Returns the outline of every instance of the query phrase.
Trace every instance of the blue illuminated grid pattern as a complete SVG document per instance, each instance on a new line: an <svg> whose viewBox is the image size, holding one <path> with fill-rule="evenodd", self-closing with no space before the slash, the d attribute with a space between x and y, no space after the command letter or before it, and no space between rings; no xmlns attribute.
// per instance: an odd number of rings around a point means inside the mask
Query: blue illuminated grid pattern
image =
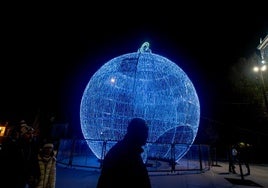
<svg viewBox="0 0 268 188"><path fill-rule="evenodd" d="M157 143L179 143L182 144L180 148L176 148L175 152L176 160L179 160L188 150L195 138L199 127L200 107L198 97L192 82L181 68L167 58L153 53L149 50L121 55L112 59L103 65L90 79L84 91L80 106L80 118L82 131L85 139L93 139L98 141L88 142L89 147L98 158L102 158L103 141L116 141L121 140L126 132L128 121L134 117L141 117L145 119L149 126L149 134L148 143L146 146L146 155L166 158L170 153L170 147L160 147L164 144L161 144L158 148L157 144L151 145L150 142ZM108 142L107 151L111 147L113 142Z"/></svg>

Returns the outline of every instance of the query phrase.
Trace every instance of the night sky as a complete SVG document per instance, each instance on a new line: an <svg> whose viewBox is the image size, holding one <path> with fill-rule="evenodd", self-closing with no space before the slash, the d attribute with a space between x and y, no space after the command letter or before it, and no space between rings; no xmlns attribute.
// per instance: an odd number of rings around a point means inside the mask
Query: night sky
<svg viewBox="0 0 268 188"><path fill-rule="evenodd" d="M61 122L68 121L74 126L79 125L79 105L85 87L92 75L105 63L113 58L126 53L136 52L145 41L149 41L152 52L164 56L179 65L186 73L192 81L197 91L200 100L201 110L201 117L216 120L214 116L218 103L224 102L224 96L229 95L225 79L229 68L238 61L239 57L247 57L255 52L260 39L265 37L268 31L268 17L261 4L239 5L219 3L201 6L197 5L148 5L142 4L135 6L131 4L120 7L112 7L101 5L96 7L88 5L62 5L48 6L38 5L8 6L2 19L1 28L1 73L0 120L16 121L20 119L25 119L32 122L39 109L55 115Z"/></svg>

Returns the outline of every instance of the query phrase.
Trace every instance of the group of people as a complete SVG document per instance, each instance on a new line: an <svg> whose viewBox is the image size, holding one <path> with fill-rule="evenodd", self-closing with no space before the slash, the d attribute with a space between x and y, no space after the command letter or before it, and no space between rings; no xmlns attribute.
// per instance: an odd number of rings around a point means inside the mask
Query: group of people
<svg viewBox="0 0 268 188"><path fill-rule="evenodd" d="M27 125L25 121L21 121L19 125L12 129L11 132L5 140L3 141L1 151L1 165L0 163L1 171L1 186L5 186L8 188L55 188L56 178L56 158L54 152L54 144L51 142L40 142L34 135L34 130L31 126Z"/></svg>
<svg viewBox="0 0 268 188"><path fill-rule="evenodd" d="M55 188L56 182L56 158L54 152L54 146L52 142L41 142L33 137L34 129L28 125L23 121L17 128L13 129L8 138L2 143L1 158L1 179L1 185L6 186L8 188ZM145 120L141 118L134 118L130 120L127 128L127 132L123 139L119 141L109 150L104 159L102 165L101 173L98 180L97 188L120 188L127 187L130 182L133 187L146 188L151 188L151 184L147 169L141 155L143 151L143 147L146 143L148 136L149 129Z"/></svg>
<svg viewBox="0 0 268 188"><path fill-rule="evenodd" d="M230 146L229 153L229 172L236 174L237 173L236 169L236 165L239 165L240 170L243 176L244 175L250 175L250 169L249 165L250 151L249 153L250 146L249 144L242 142L237 142L239 143ZM243 172L242 172L242 165L245 165L247 171L248 172L244 174Z"/></svg>
<svg viewBox="0 0 268 188"><path fill-rule="evenodd" d="M54 152L54 146L52 142L48 142L40 143L33 138L33 128L29 126L24 122L22 122L18 129L14 129L7 140L2 144L1 159L1 172L5 172L1 176L1 185L7 185L8 188L55 188L56 182L56 158ZM97 184L97 188L118 188L127 187L130 183L133 187L146 188L151 188L151 183L147 169L141 155L143 151L143 147L146 143L148 136L149 129L145 120L141 118L134 118L129 121L127 132L122 140L118 141L108 152L102 162L101 174L100 175ZM249 145L242 142L230 146L229 165L229 172L236 173L235 166L238 163L241 171L241 165L244 164L247 170L247 175L251 174L248 161L248 151Z"/></svg>

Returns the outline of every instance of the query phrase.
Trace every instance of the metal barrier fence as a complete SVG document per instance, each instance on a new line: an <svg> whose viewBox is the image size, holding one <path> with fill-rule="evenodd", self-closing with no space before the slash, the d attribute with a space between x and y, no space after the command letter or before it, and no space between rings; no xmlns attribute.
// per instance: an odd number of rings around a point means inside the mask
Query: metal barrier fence
<svg viewBox="0 0 268 188"><path fill-rule="evenodd" d="M167 158L161 158L154 156L147 155L146 162L147 167L149 172L164 172L187 171L206 171L210 169L211 163L210 146L206 145L192 145L187 152L181 159L176 162L173 150L179 144L162 144L161 148L162 147L171 147L171 151ZM89 169L101 169L101 160L96 157L91 150L87 144L88 140L82 139L61 139L59 143L57 154L57 163L66 166L71 167L75 167ZM106 150L106 148L102 148L102 152ZM153 145L155 143L149 143ZM105 144L102 145L105 147ZM91 141L94 142L94 140Z"/></svg>

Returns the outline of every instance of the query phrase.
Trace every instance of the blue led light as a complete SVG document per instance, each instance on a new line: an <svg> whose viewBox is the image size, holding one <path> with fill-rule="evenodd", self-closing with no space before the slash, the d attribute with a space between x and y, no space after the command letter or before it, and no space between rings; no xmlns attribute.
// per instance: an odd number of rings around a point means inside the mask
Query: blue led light
<svg viewBox="0 0 268 188"><path fill-rule="evenodd" d="M195 138L199 127L200 107L198 97L192 82L181 68L165 57L152 53L149 47L149 43L144 43L137 52L125 54L114 58L103 65L90 79L84 91L80 106L80 117L82 132L85 139L91 139L87 141L90 148L97 158L101 158L102 155L103 141L108 141L106 147L106 152L110 149L115 142L122 139L126 132L128 121L134 117L141 117L145 119L149 126L149 136L145 154L147 156L156 156L166 158L170 153L170 147L162 144L175 144L175 160L179 160L188 150Z"/></svg>

